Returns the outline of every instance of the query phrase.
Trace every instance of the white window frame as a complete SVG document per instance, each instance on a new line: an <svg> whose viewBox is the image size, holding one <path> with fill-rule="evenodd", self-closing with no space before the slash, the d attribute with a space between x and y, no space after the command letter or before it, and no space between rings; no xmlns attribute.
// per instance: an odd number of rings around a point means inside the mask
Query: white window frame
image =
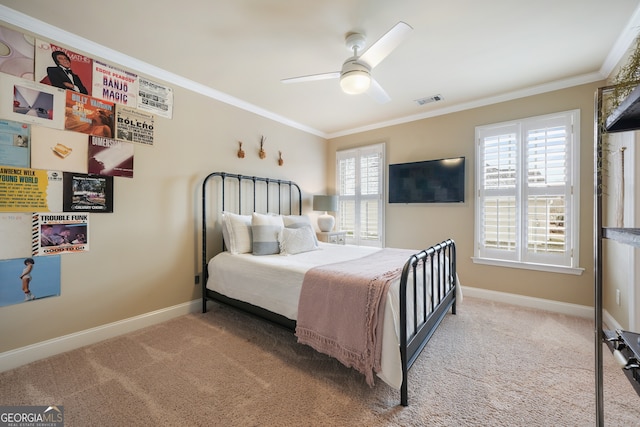
<svg viewBox="0 0 640 427"><path fill-rule="evenodd" d="M346 243L356 245L363 246L384 247L384 224L385 200L384 196L385 192L385 171L386 167L385 158L385 143L374 144L350 149L336 151L336 187L339 198L339 203L340 207L346 201L353 201L355 204L354 231L353 235L348 233L346 237ZM379 155L378 188L378 194L362 195L360 185L361 181L360 162L363 157L373 155ZM356 218L360 218L361 208L367 200L376 200L378 205L378 240L361 238L360 222ZM341 194L341 176L340 161L353 158L355 162L355 192L354 196ZM340 226L343 222L341 216L343 213L339 209L337 221L338 227L343 231Z"/></svg>
<svg viewBox="0 0 640 427"><path fill-rule="evenodd" d="M580 110L571 110L562 112L476 127L475 134L475 208L474 263L580 275L585 270L579 267L579 255L580 169ZM541 129L559 124L566 126L566 179L564 186L545 186L541 188L529 185L526 171L528 130ZM533 253L527 250L528 241L527 204L528 198L537 195L556 195L565 197L565 252L556 254L544 253ZM514 231L515 244L512 250L503 250L484 246L484 213L485 199L500 196L515 198ZM486 188L484 184L485 162L485 140L500 136L506 139L515 137L513 161L509 163L514 171L515 187Z"/></svg>

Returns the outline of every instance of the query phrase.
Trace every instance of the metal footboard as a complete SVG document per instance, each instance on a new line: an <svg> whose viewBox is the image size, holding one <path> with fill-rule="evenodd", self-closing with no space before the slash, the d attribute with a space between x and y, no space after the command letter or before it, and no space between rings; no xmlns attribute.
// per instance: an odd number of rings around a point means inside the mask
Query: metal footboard
<svg viewBox="0 0 640 427"><path fill-rule="evenodd" d="M451 307L452 314L456 314L456 289L457 285L456 264L456 250L454 241L449 239L413 255L405 264L401 277L400 288L400 346L403 374L403 381L401 387L401 402L402 406L408 406L408 372L411 367ZM408 299L409 292L413 297L413 313L408 313ZM418 293L421 289L422 295L422 304L419 304ZM407 330L408 326L412 326L410 336ZM427 284L427 272L430 272L430 279Z"/></svg>

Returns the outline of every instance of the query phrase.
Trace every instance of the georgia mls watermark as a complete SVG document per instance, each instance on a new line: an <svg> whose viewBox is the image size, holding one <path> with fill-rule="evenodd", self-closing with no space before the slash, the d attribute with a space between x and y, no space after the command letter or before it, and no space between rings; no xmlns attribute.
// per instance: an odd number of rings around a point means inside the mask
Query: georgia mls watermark
<svg viewBox="0 0 640 427"><path fill-rule="evenodd" d="M64 415L63 406L0 406L0 427L64 427Z"/></svg>

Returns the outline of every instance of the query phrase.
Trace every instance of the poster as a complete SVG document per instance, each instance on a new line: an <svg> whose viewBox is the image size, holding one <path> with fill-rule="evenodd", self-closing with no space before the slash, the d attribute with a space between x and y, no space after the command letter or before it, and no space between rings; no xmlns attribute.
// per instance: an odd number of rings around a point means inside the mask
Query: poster
<svg viewBox="0 0 640 427"><path fill-rule="evenodd" d="M35 169L56 170L83 173L87 173L87 160L88 142L89 136L85 134L41 127L33 126L31 134L31 144L32 148L31 161L31 167Z"/></svg>
<svg viewBox="0 0 640 427"><path fill-rule="evenodd" d="M88 172L92 174L133 178L134 150L134 146L132 143L106 138L94 136L90 136L88 152Z"/></svg>
<svg viewBox="0 0 640 427"><path fill-rule="evenodd" d="M0 26L0 45L4 46L0 55L0 72L12 75L29 80L34 80L34 60L35 38L9 28Z"/></svg>
<svg viewBox="0 0 640 427"><path fill-rule="evenodd" d="M109 213L113 212L113 176L107 176L93 175L64 172L63 207L64 212L80 212Z"/></svg>
<svg viewBox="0 0 640 427"><path fill-rule="evenodd" d="M60 256L49 256L47 257L25 257L0 261L0 306L6 306L21 303L25 303L32 304L40 299L58 296L61 294L61 261ZM28 273L27 283L26 285L32 298L26 298L23 288L25 285L21 277L25 271L25 267L30 263L28 259L33 261L31 269Z"/></svg>
<svg viewBox="0 0 640 427"><path fill-rule="evenodd" d="M30 125L22 123L4 120L0 120L0 165L13 166L28 168L30 167Z"/></svg>
<svg viewBox="0 0 640 427"><path fill-rule="evenodd" d="M137 108L166 118L172 118L173 102L173 92L171 88L144 78L140 75L139 80L139 95Z"/></svg>
<svg viewBox="0 0 640 427"><path fill-rule="evenodd" d="M41 256L56 255L66 253L72 253L85 252L89 251L89 213L58 213L54 214L40 213L34 213L32 219L32 225L34 232L32 236L32 247L34 256Z"/></svg>
<svg viewBox="0 0 640 427"><path fill-rule="evenodd" d="M31 256L32 252L31 245L31 235L32 217L31 213L0 213L0 239L4 243L0 245L0 259L6 259Z"/></svg>
<svg viewBox="0 0 640 427"><path fill-rule="evenodd" d="M0 166L0 212L58 212L62 211L63 181L63 174L59 171L52 171Z"/></svg>
<svg viewBox="0 0 640 427"><path fill-rule="evenodd" d="M7 74L0 73L0 118L20 122L31 123L53 128L63 129L64 123L65 90L23 79Z"/></svg>
<svg viewBox="0 0 640 427"><path fill-rule="evenodd" d="M66 98L64 129L76 132L112 138L114 134L114 122L115 104L107 101L70 91L67 91Z"/></svg>
<svg viewBox="0 0 640 427"><path fill-rule="evenodd" d="M36 39L35 60L35 76L34 81L67 90L73 91L87 95L91 95L92 79L92 59L83 55L79 54L57 45Z"/></svg>
<svg viewBox="0 0 640 427"><path fill-rule="evenodd" d="M118 105L116 108L116 138L122 140L150 145L153 145L154 135L154 115L143 111Z"/></svg>
<svg viewBox="0 0 640 427"><path fill-rule="evenodd" d="M137 103L138 85L138 75L111 66L98 61L94 61L93 66L93 87L92 91L93 97L119 104L136 107Z"/></svg>

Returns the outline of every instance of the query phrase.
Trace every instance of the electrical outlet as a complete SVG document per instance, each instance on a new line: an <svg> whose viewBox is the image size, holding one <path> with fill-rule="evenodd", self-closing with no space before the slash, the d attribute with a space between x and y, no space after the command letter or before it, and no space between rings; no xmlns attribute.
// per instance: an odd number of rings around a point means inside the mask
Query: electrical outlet
<svg viewBox="0 0 640 427"><path fill-rule="evenodd" d="M621 293L619 289L616 289L616 303L619 307L620 305Z"/></svg>

